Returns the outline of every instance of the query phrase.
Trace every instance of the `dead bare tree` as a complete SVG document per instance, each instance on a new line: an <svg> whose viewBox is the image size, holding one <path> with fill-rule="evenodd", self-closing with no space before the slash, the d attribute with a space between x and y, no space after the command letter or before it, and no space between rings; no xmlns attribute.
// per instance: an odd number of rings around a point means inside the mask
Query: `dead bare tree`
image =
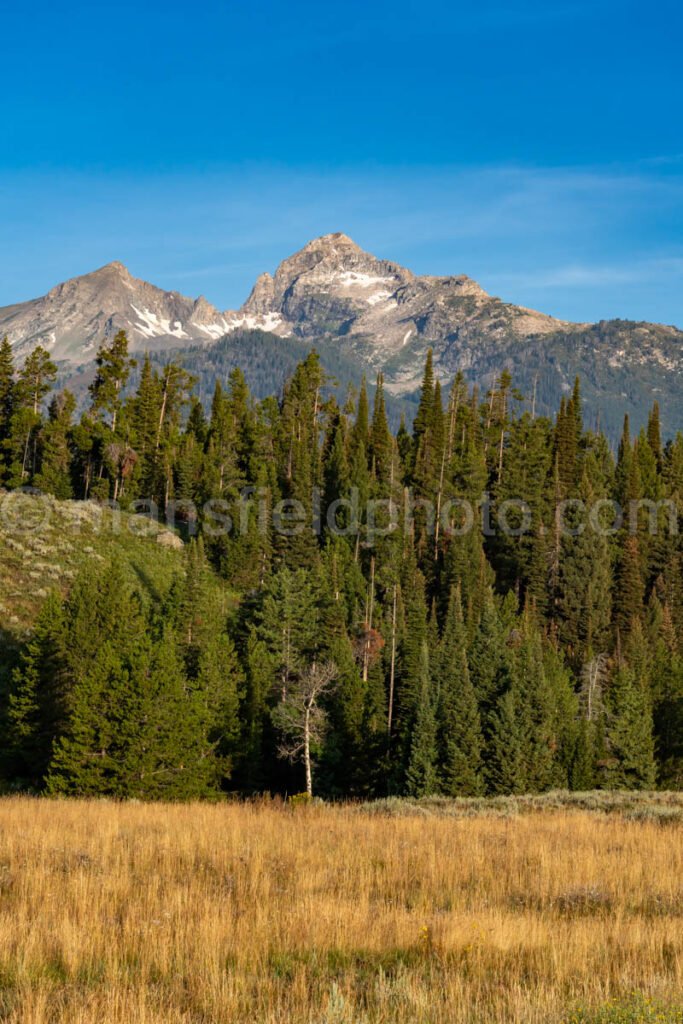
<svg viewBox="0 0 683 1024"><path fill-rule="evenodd" d="M293 763L302 762L305 768L306 790L309 797L313 796L312 748L322 741L327 727L327 713L320 703L321 699L332 690L337 678L338 670L334 662L329 661L321 663L313 663L290 685L284 697L273 710L272 719L281 736L277 754Z"/></svg>
<svg viewBox="0 0 683 1024"><path fill-rule="evenodd" d="M580 701L585 719L590 722L594 721L602 711L603 705L602 698L604 685L608 672L608 658L606 654L600 652L584 665L581 675Z"/></svg>

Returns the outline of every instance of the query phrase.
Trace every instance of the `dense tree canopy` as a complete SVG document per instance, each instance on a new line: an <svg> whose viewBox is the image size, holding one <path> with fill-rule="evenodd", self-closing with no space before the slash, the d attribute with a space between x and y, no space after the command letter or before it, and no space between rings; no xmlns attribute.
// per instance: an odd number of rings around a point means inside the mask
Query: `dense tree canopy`
<svg viewBox="0 0 683 1024"><path fill-rule="evenodd" d="M311 351L292 374L280 399L253 400L238 369L217 384L208 410L192 398L192 377L172 362L161 371L145 358L134 394L124 390L132 366L123 333L100 351L88 409L75 420L76 402L67 391L48 397L56 370L41 348L15 369L9 344L0 344L0 483L7 487L33 486L62 499L116 501L124 510L154 512L178 527L186 540L185 567L167 596L153 608L113 562L76 581L65 600L52 594L27 640L2 706L3 771L7 784L52 792L181 799L230 791L295 791L307 786L332 796L507 794L556 788L681 786L683 782L683 555L677 529L683 501L683 437L663 441L655 405L646 431L632 438L627 419L616 457L602 435L584 429L578 380L552 421L524 410L509 373L503 372L484 396L469 390L460 376L444 388L428 355L414 426L390 433L381 374L371 403L365 383L342 405L329 393L317 354Z"/></svg>

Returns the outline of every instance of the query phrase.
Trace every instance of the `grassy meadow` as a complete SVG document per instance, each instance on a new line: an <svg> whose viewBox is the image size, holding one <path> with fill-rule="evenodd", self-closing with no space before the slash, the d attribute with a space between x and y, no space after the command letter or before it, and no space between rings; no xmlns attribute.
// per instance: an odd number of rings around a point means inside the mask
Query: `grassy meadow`
<svg viewBox="0 0 683 1024"><path fill-rule="evenodd" d="M183 569L183 553L158 541L173 538L170 531L142 517L115 512L91 502L61 502L49 497L0 490L0 623L8 636L21 636L34 624L36 616L51 589L66 594L80 571L116 558L134 580L140 582L152 601L164 595L175 573Z"/></svg>
<svg viewBox="0 0 683 1024"><path fill-rule="evenodd" d="M382 1024L484 1022L683 1022L683 799L612 798L595 795L565 799L552 796L524 801L433 803L420 807L391 802L365 806L285 805L277 802L169 805L6 797L0 803L0 1020L13 1024L224 1024Z"/></svg>

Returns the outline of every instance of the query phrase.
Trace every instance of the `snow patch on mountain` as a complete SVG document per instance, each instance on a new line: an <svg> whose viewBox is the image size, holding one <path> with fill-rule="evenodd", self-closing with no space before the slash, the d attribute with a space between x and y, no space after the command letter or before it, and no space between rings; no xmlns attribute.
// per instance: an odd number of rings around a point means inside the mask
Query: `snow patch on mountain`
<svg viewBox="0 0 683 1024"><path fill-rule="evenodd" d="M344 286L355 286L363 288L368 288L377 285L389 285L395 283L393 279L388 277L379 276L352 270L340 271L328 276L330 281L338 280Z"/></svg>
<svg viewBox="0 0 683 1024"><path fill-rule="evenodd" d="M386 304L392 297L392 293L389 291L383 291L381 290L368 296L367 299L368 304L372 306L382 303Z"/></svg>
<svg viewBox="0 0 683 1024"><path fill-rule="evenodd" d="M228 331L232 331L240 329L257 329L269 332L273 332L277 331L285 325L282 315L276 312L273 312L262 315L238 314L232 314L228 321ZM290 329L286 328L285 333L290 333Z"/></svg>
<svg viewBox="0 0 683 1024"><path fill-rule="evenodd" d="M214 340L218 340L226 334L229 333L232 328L226 320L222 320L220 323L202 324L199 323L195 325L196 329L207 335Z"/></svg>
<svg viewBox="0 0 683 1024"><path fill-rule="evenodd" d="M135 312L142 322L135 325L137 330L147 338L168 336L183 339L189 338L188 333L184 330L180 321L176 320L172 325L170 320L159 316L148 309L139 310L132 302L131 307Z"/></svg>

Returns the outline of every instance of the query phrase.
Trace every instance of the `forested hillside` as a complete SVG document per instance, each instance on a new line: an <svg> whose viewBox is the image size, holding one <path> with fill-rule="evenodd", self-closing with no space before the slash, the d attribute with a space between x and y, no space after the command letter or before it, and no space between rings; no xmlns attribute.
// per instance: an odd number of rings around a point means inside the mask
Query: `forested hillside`
<svg viewBox="0 0 683 1024"><path fill-rule="evenodd" d="M86 413L77 420L69 393L49 394L57 370L40 347L15 371L8 343L0 349L1 482L7 490L34 487L63 501L115 502L122 510L148 514L177 527L188 542L167 586L153 588L155 566L136 576L125 569L115 545L44 599L2 692L2 769L6 786L69 793L171 798L304 789L328 796L513 794L557 789L680 787L683 782L683 581L678 527L683 499L683 436L663 441L655 405L647 428L632 438L627 420L617 454L600 433L584 428L579 380L553 420L539 415L505 370L486 395L471 391L459 375L443 394L428 356L414 425L390 430L381 375L370 403L364 383L351 401L327 392L319 355L310 351L294 370L279 397L252 398L239 367L217 381L208 415L192 393L192 375L178 364L133 366L123 332L100 351ZM124 398L131 372L140 374L135 391ZM22 522L9 530L21 544Z"/></svg>

